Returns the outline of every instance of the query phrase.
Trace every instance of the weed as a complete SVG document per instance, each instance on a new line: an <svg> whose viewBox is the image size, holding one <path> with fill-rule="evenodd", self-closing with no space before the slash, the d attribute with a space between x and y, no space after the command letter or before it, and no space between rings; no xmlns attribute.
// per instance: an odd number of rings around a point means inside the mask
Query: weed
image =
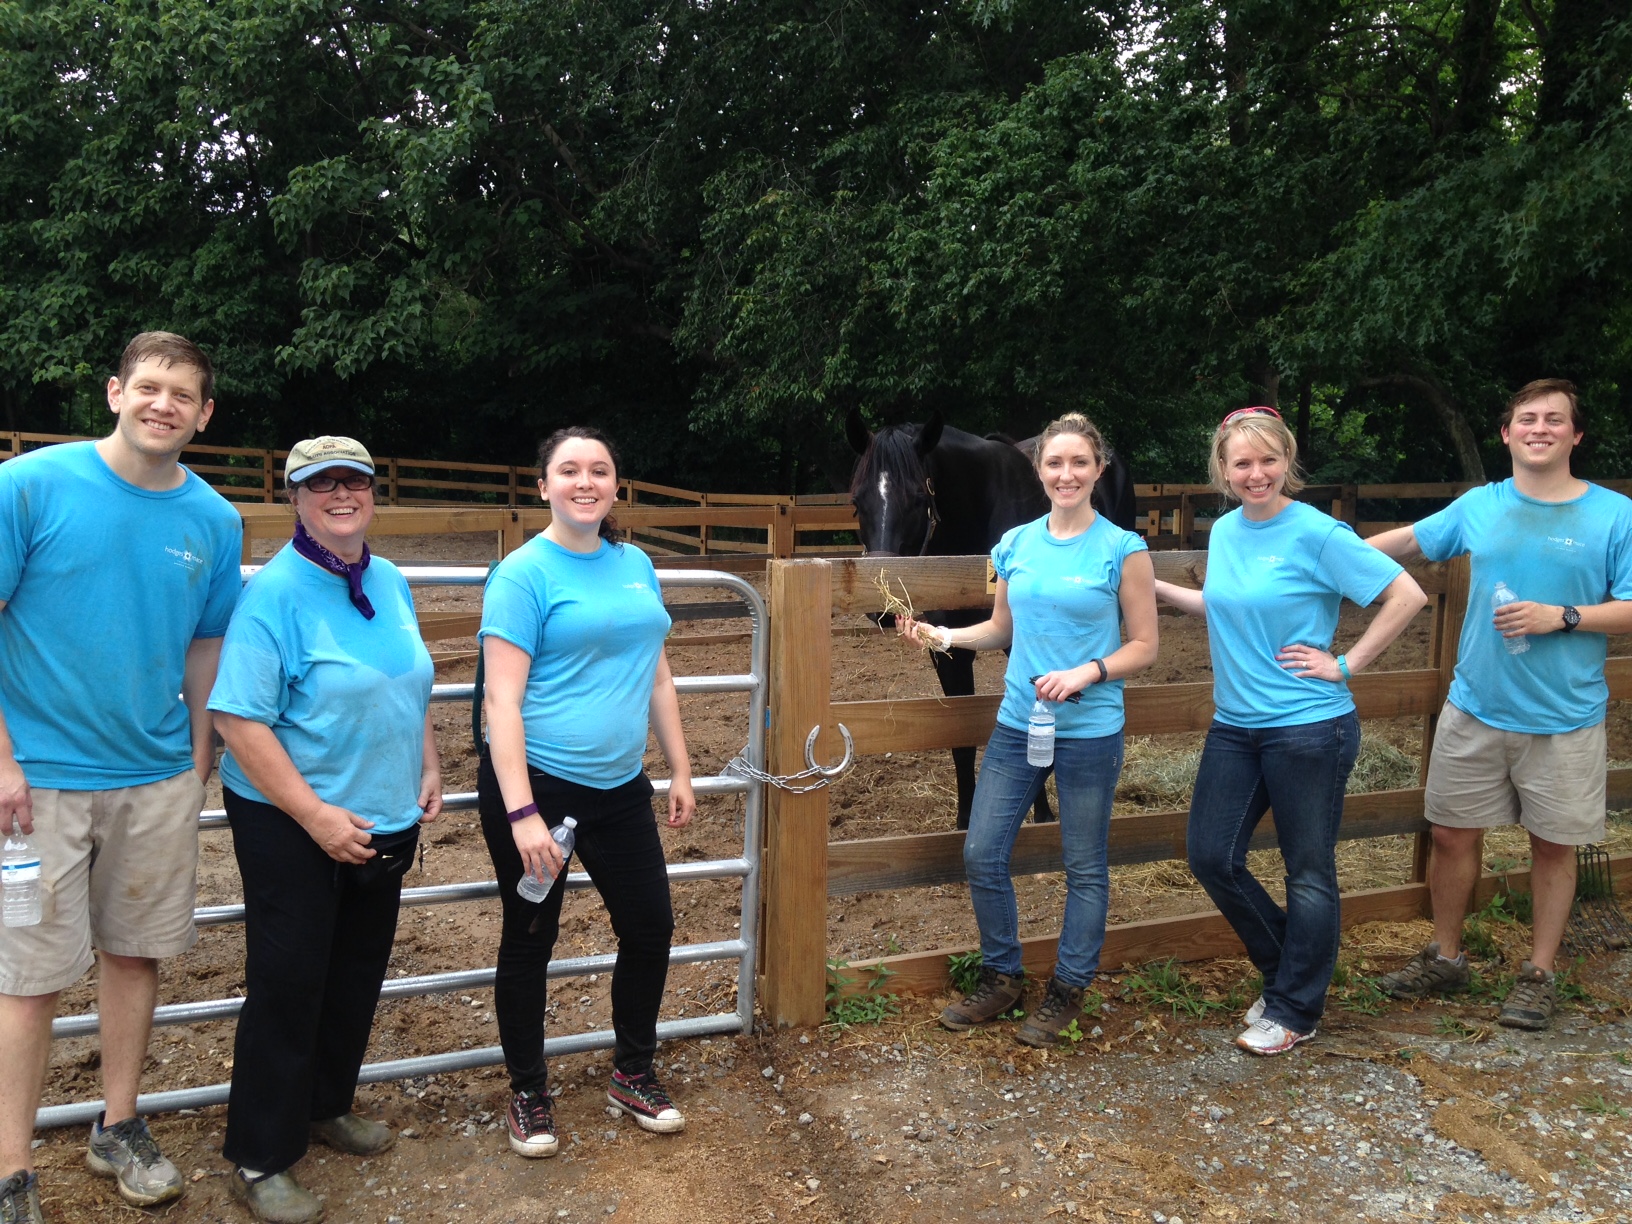
<svg viewBox="0 0 1632 1224"><path fill-rule="evenodd" d="M1625 1120L1629 1115L1627 1109L1606 1099L1602 1092L1594 1092L1578 1099L1576 1105L1584 1112L1602 1117L1613 1117Z"/></svg>
<svg viewBox="0 0 1632 1224"><path fill-rule="evenodd" d="M1104 1002L1103 994L1097 989L1085 990L1081 1003L1080 1011L1085 1014L1098 1015Z"/></svg>
<svg viewBox="0 0 1632 1224"><path fill-rule="evenodd" d="M973 993L978 986L983 960L981 950L977 948L967 952L948 955L948 972L953 987L961 994L966 996Z"/></svg>
<svg viewBox="0 0 1632 1224"><path fill-rule="evenodd" d="M889 955L897 955L901 953L902 947L893 931L886 935L886 950Z"/></svg>
<svg viewBox="0 0 1632 1224"><path fill-rule="evenodd" d="M1632 1055L1622 1052L1617 1051L1612 1055L1616 1062L1624 1066L1632 1066Z"/></svg>
<svg viewBox="0 0 1632 1224"><path fill-rule="evenodd" d="M1130 994L1147 1005L1167 1005L1175 1017L1182 1013L1196 1020L1223 1008L1223 1002L1206 998L1197 984L1189 979L1172 957L1164 961L1153 962L1128 977L1124 984L1124 998Z"/></svg>
<svg viewBox="0 0 1632 1224"><path fill-rule="evenodd" d="M826 996L826 1025L843 1031L855 1026L877 1024L900 1013L898 996L883 991L884 986L895 971L881 965L874 965L865 984L859 992L851 994L843 993L858 980L844 971L850 967L847 961L841 959L828 961L828 980Z"/></svg>
<svg viewBox="0 0 1632 1224"><path fill-rule="evenodd" d="M1061 1031L1061 1035L1074 1044L1084 1040L1087 1034L1082 1031L1077 1019L1073 1018Z"/></svg>
<svg viewBox="0 0 1632 1224"><path fill-rule="evenodd" d="M1576 977L1576 973L1584 962L1584 958L1577 957L1573 964L1567 967L1560 966L1555 977L1556 996L1561 1003L1580 1004L1592 1002L1594 997Z"/></svg>
<svg viewBox="0 0 1632 1224"><path fill-rule="evenodd" d="M1358 1014L1375 1016L1381 1014L1390 1000L1378 987L1373 979L1357 973L1353 975L1353 982L1337 992L1337 1002L1344 1010Z"/></svg>
<svg viewBox="0 0 1632 1224"><path fill-rule="evenodd" d="M1435 1029L1437 1033L1453 1040L1465 1042L1479 1041L1488 1035L1488 1030L1470 1025L1456 1017L1445 1015L1441 1015L1436 1018Z"/></svg>
<svg viewBox="0 0 1632 1224"><path fill-rule="evenodd" d="M1515 979L1515 974L1505 971L1500 971L1489 977L1476 970L1470 970L1467 991L1470 997L1492 1001L1499 1004L1505 1001L1512 989Z"/></svg>

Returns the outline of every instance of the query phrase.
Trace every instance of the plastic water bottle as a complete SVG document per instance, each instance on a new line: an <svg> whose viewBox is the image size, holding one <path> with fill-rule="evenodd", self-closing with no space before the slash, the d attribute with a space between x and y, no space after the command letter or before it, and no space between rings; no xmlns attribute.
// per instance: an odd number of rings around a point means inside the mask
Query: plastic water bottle
<svg viewBox="0 0 1632 1224"><path fill-rule="evenodd" d="M557 876L553 874L541 879L525 871L517 885L517 893L528 902L542 902L548 894ZM564 817L563 823L551 829L551 835L561 850L563 871L575 847L575 829L578 823L574 817Z"/></svg>
<svg viewBox="0 0 1632 1224"><path fill-rule="evenodd" d="M3 891L3 922L6 927L20 927L36 925L41 921L41 905L39 893L40 856L29 838L14 821L12 832L8 833L3 847L3 860L0 864L0 887Z"/></svg>
<svg viewBox="0 0 1632 1224"><path fill-rule="evenodd" d="M1518 596L1502 581L1498 581L1495 585L1492 598L1492 609L1493 613L1505 605L1515 601ZM1503 637L1503 641L1508 653L1512 655L1521 654L1530 649L1529 637L1523 635L1515 637Z"/></svg>
<svg viewBox="0 0 1632 1224"><path fill-rule="evenodd" d="M1056 724L1055 715L1045 702L1040 699L1035 701L1028 720L1027 751L1027 763L1034 767L1052 766L1054 759Z"/></svg>

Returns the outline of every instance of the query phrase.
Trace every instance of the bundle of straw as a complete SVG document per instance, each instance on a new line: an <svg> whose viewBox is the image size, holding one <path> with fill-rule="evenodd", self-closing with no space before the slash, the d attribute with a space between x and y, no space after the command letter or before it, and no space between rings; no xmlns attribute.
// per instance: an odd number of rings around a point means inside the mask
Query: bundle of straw
<svg viewBox="0 0 1632 1224"><path fill-rule="evenodd" d="M904 617L918 622L918 615L913 607L909 592L901 580L895 580L895 584L900 590L899 597L892 588L886 569L879 569L876 582L882 599L882 612L896 617L898 621ZM942 639L941 632L937 627L919 622L915 629L915 639L922 646L934 652L949 653L949 649Z"/></svg>

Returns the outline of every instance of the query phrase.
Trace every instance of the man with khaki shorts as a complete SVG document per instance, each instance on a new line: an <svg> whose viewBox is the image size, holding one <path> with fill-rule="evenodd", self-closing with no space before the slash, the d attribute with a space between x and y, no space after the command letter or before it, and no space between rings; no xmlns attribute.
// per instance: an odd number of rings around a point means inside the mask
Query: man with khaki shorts
<svg viewBox="0 0 1632 1224"><path fill-rule="evenodd" d="M0 1176L0 1220L41 1220L31 1153L33 1126L48 1063L58 993L97 963L104 1111L92 1130L87 1164L113 1178L126 1201L147 1206L181 1194L181 1179L136 1113L136 1097L156 1000L158 958L177 955L193 944L198 815L215 751L207 704L223 636L240 588L241 523L235 511L177 458L213 412L211 366L203 352L181 336L153 331L132 340L106 393L117 424L104 440L50 446L0 465L0 824L30 833L41 860L39 924L0 928Z"/></svg>
<svg viewBox="0 0 1632 1224"><path fill-rule="evenodd" d="M1551 378L1530 383L1516 394L1501 418L1501 435L1512 456L1513 479L1472 489L1447 508L1415 525L1373 536L1369 542L1396 559L1471 556L1470 594L1453 682L1436 731L1424 800L1434 842L1428 873L1436 939L1403 968L1380 979L1382 989L1397 998L1461 989L1469 979L1461 926L1480 872L1481 830L1519 822L1528 832L1532 854L1533 946L1498 1017L1499 1024L1522 1029L1545 1029L1557 1002L1553 966L1575 898L1575 847L1604 837L1606 789L1607 636L1632 630L1632 499L1573 477L1569 461L1584 432L1574 386Z"/></svg>

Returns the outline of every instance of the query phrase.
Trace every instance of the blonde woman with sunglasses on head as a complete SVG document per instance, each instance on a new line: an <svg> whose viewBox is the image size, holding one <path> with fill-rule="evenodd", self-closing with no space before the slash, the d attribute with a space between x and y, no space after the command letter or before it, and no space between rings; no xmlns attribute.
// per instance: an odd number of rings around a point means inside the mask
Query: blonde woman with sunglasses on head
<svg viewBox="0 0 1632 1224"><path fill-rule="evenodd" d="M1206 740L1189 815L1187 839L1190 868L1240 937L1264 982L1263 994L1248 1012L1237 1044L1253 1054L1276 1055L1315 1035L1338 952L1340 912L1334 853L1346 782L1359 750L1359 724L1347 682L1377 658L1427 600L1403 569L1364 543L1347 525L1293 498L1303 488L1295 439L1274 408L1254 407L1231 412L1216 430L1209 460L1213 487L1239 506L1219 519L1210 534L1206 577L1201 592L1158 580L1157 599L1208 621L1216 713ZM1283 909L1245 866L1252 831L1271 808L1285 865L1287 903ZM1329 653L1344 597L1364 606L1381 601L1372 623L1345 656Z"/></svg>

